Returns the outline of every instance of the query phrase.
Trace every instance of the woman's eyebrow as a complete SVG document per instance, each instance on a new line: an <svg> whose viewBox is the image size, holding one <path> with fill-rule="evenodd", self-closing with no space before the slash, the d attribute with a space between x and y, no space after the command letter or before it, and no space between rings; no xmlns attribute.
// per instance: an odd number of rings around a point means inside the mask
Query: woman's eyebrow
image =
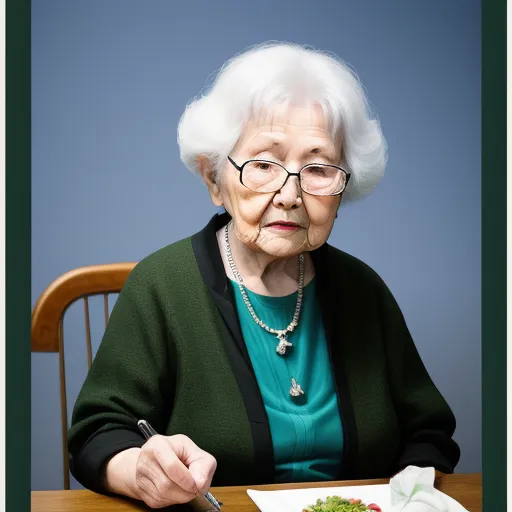
<svg viewBox="0 0 512 512"><path fill-rule="evenodd" d="M313 146L305 149L302 154L305 156L317 155L323 158L333 161L336 159L335 156L336 153L333 146L326 144L317 144Z"/></svg>
<svg viewBox="0 0 512 512"><path fill-rule="evenodd" d="M251 153L256 154L265 151L269 151L273 153L278 153L282 150L280 146L280 141L276 139L271 137L266 136L264 137L258 137L258 140L253 141L249 144L249 148L248 148Z"/></svg>

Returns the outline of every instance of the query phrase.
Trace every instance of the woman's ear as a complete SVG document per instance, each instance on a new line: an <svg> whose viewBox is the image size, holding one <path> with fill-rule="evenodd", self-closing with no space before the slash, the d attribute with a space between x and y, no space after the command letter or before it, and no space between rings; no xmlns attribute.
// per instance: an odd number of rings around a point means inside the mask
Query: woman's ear
<svg viewBox="0 0 512 512"><path fill-rule="evenodd" d="M208 188L211 199L214 205L219 207L223 206L223 202L219 185L216 173L209 159L203 155L199 156L197 161L198 167L204 182Z"/></svg>

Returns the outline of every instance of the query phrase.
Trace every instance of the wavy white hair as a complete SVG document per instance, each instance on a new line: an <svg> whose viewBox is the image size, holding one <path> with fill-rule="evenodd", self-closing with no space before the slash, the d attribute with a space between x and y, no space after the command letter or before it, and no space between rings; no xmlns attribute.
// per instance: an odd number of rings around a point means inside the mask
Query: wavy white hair
<svg viewBox="0 0 512 512"><path fill-rule="evenodd" d="M322 108L334 141L342 144L342 165L352 176L341 203L356 201L370 192L383 176L387 158L387 146L376 116L371 113L364 89L356 74L336 56L297 44L271 42L253 47L231 59L222 67L212 85L205 93L194 99L187 106L178 125L178 141L181 159L190 171L199 175L198 157L202 155L209 159L217 173L225 167L227 157L238 141L248 120L259 113L275 105L295 101L319 104Z"/></svg>

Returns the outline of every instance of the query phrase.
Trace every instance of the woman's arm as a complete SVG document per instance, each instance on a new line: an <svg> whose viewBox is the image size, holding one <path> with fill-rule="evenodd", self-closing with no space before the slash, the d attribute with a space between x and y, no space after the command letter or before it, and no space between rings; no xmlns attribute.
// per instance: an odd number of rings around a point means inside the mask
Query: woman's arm
<svg viewBox="0 0 512 512"><path fill-rule="evenodd" d="M459 447L452 438L456 425L455 418L449 406L432 381L419 355L398 305L386 285L381 281L379 288L380 301L386 348L387 362L391 387L402 434L402 446L401 455L396 464L397 471L409 465L424 466L433 466L436 470L446 473L452 473L460 457Z"/></svg>
<svg viewBox="0 0 512 512"><path fill-rule="evenodd" d="M156 287L152 284L155 278L146 271L144 265L139 263L131 273L115 305L101 344L74 407L68 443L70 458L70 468L76 479L86 487L99 492L106 492L104 480L105 463L118 453L131 448L140 448L145 442L137 427L137 420L146 419L160 432L164 432L171 410L175 370L169 356L169 342L161 301Z"/></svg>

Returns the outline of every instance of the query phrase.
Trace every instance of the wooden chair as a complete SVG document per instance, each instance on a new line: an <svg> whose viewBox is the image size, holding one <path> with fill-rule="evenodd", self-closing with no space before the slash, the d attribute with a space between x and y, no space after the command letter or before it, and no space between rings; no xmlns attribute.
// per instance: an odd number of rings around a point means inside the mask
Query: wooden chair
<svg viewBox="0 0 512 512"><path fill-rule="evenodd" d="M31 340L31 352L51 352L59 354L60 393L64 480L64 489L68 490L70 486L67 441L67 433L68 429L65 372L63 327L63 320L65 312L70 305L79 299L83 299L84 305L87 359L89 369L92 362L92 354L88 297L103 294L104 300L105 328L108 322L109 314L108 294L120 292L135 263L115 263L82 267L65 273L49 285L39 298L32 313Z"/></svg>

